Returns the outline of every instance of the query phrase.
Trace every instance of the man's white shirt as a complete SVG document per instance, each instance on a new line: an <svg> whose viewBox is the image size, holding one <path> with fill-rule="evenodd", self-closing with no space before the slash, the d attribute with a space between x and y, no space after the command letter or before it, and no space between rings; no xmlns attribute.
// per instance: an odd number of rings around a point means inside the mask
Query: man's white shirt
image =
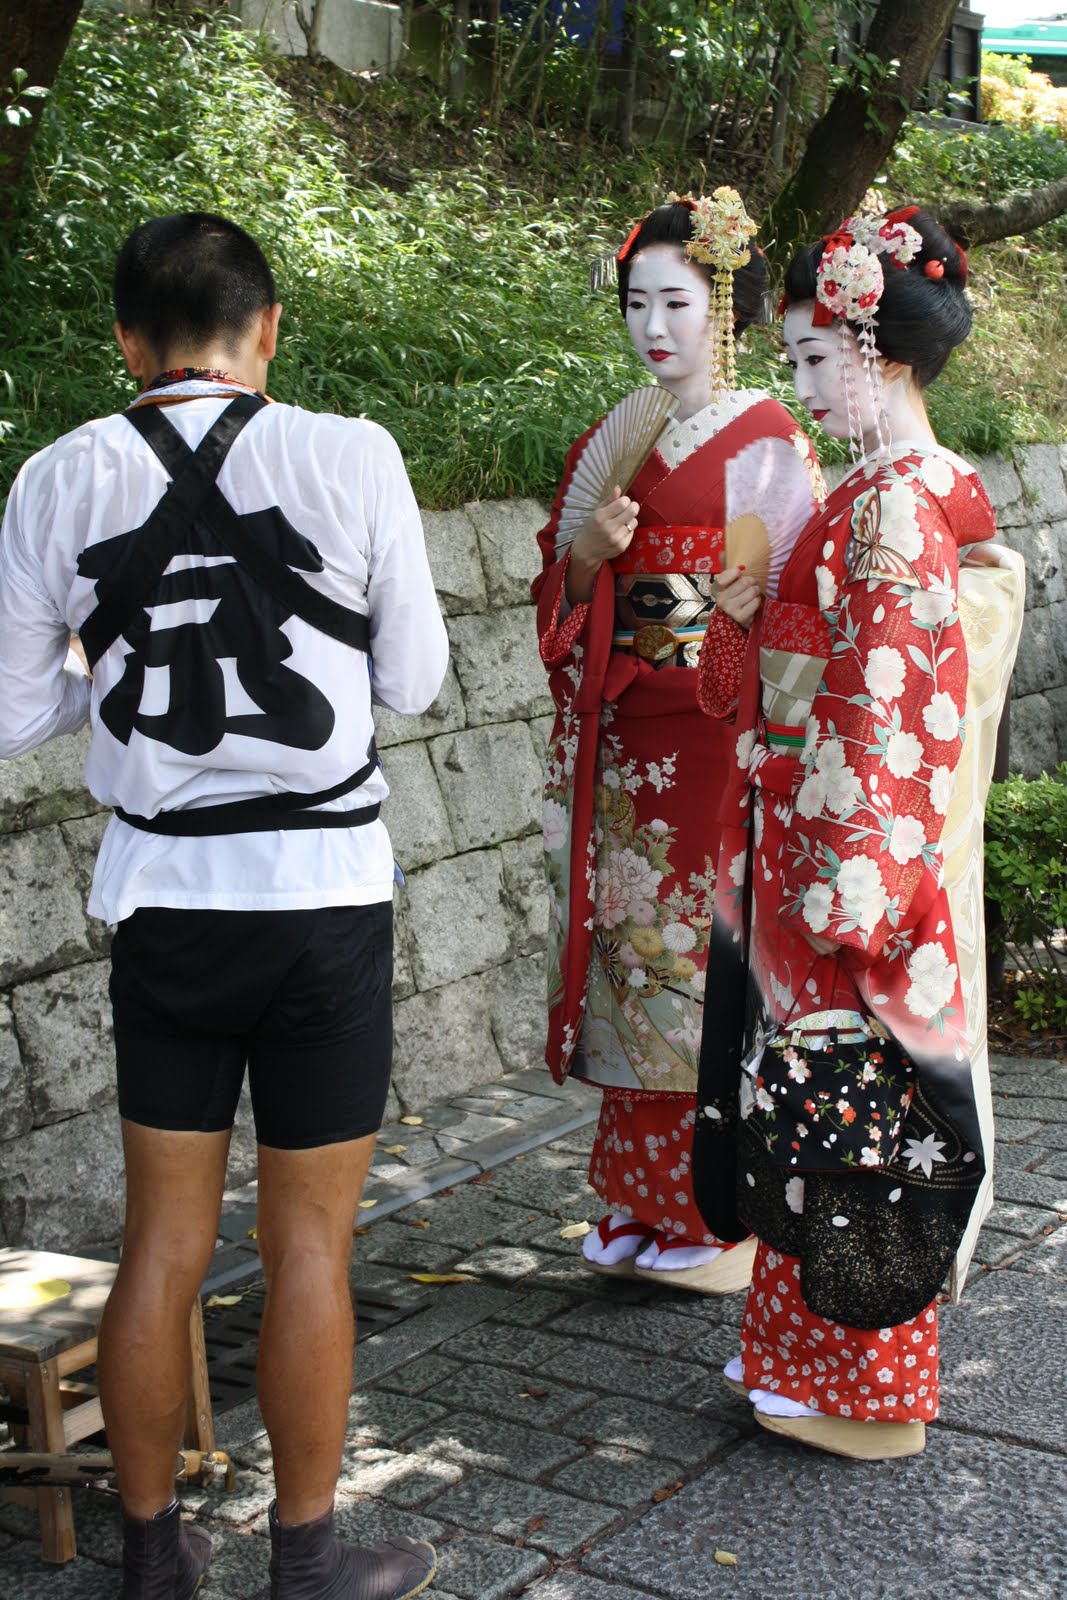
<svg viewBox="0 0 1067 1600"><path fill-rule="evenodd" d="M180 697L198 717L205 686L179 682L183 664L137 666L129 640L121 637L99 658L91 684L67 644L96 606L95 580L78 571L79 554L145 524L166 489L168 472L122 414L92 421L27 461L11 491L0 537L0 756L13 756L92 721L85 779L96 800L137 815L332 787L365 766L373 729L371 699L403 714L424 711L440 689L447 663L447 639L427 561L418 509L394 439L378 425L274 404L252 417L235 441L219 473L218 488L239 516L278 508L287 522L321 556L322 571L297 568L304 583L369 618L370 658L289 615L278 622L275 654L319 707L315 749L274 737L248 661L222 656L206 675L222 737L204 753L186 752L166 740L166 720ZM142 906L235 910L285 910L388 900L393 888L392 852L385 824L178 838L141 831L113 816L102 841L89 902L89 913L114 924ZM219 595L182 595L188 570L232 567L231 557L176 555L161 580L159 602L148 609L152 628L192 641L224 605L241 604L227 572L199 573L193 588L218 587ZM195 449L228 400L206 395L164 409L186 444ZM364 784L321 809L348 810L384 800L389 788L378 768ZM127 701L139 726L124 726L113 711L99 712L110 695L110 708Z"/></svg>

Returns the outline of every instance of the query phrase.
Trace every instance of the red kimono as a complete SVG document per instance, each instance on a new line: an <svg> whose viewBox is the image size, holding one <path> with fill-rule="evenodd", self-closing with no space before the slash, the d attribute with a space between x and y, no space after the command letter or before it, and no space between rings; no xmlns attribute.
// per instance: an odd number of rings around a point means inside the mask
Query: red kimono
<svg viewBox="0 0 1067 1600"><path fill-rule="evenodd" d="M548 1064L559 1081L571 1071L604 1089L604 1105L591 1161L590 1182L608 1204L673 1237L714 1244L692 1201L690 1150L708 939L713 909L718 832L715 819L728 761L729 729L704 717L697 706L695 665L710 610L713 574L722 568L725 464L751 441L774 435L799 449L814 476L819 471L806 439L779 403L758 395L736 394L681 424L670 422L629 492L641 504L637 530L626 555L600 569L592 600L568 611L563 591L570 547L557 547L557 528L577 464L596 427L572 446L550 521L539 536L544 568L534 585L541 650L558 710L547 758L544 810L546 867L551 907L548 965ZM641 654L649 638L666 658L654 663Z"/></svg>
<svg viewBox="0 0 1067 1600"><path fill-rule="evenodd" d="M723 856L712 950L717 1026L704 1040L695 1144L696 1194L706 1221L728 1239L751 1229L760 1240L742 1333L744 1382L845 1417L902 1422L937 1415L936 1298L965 1229L985 1171L951 901L943 877L941 840L963 746L969 663L958 601L958 547L990 539L995 531L989 502L974 471L944 451L915 447L855 469L806 529L750 635L737 699L715 659L733 660L738 629L721 614L706 638L705 698L712 713L736 712L730 781L723 801ZM898 1152L887 1166L879 1153L885 1128L858 1097L864 1131L858 1167L825 1172L804 1163L806 1128L796 1127L796 1171L775 1164L758 1130L772 1084L761 1075L761 1038L773 1025L842 1026L857 1015L877 1020L914 1062L915 1084ZM844 1099L823 1108L821 1128L857 1120L857 1105ZM802 1049L787 1056L790 1077L810 1073ZM981 809L973 819L975 851L981 848ZM807 936L833 943L820 954Z"/></svg>

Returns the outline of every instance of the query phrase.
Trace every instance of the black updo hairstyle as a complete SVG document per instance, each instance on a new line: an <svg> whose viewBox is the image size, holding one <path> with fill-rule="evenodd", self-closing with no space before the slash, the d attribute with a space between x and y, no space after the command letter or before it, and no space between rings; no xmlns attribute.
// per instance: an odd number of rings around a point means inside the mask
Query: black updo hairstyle
<svg viewBox="0 0 1067 1600"><path fill-rule="evenodd" d="M929 214L919 209L906 220L922 237L922 250L906 267L898 268L889 256L880 257L885 280L875 323L875 345L881 356L910 368L919 386L925 388L941 373L953 349L968 336L974 318L964 291L967 264L961 249ZM785 304L789 305L816 300L817 269L826 246L823 240L803 247L794 257L785 275ZM940 262L944 275L937 277L928 276L925 269L928 262ZM856 323L848 323L853 332L859 331Z"/></svg>
<svg viewBox="0 0 1067 1600"><path fill-rule="evenodd" d="M682 250L692 239L693 210L681 202L672 202L656 207L644 220L623 261L618 262L618 290L620 311L626 315L630 269L638 253L652 246L673 245ZM750 325L759 320L765 296L769 289L769 273L765 256L753 245L749 262L733 272L734 337L739 338ZM690 263L712 283L715 269L694 259Z"/></svg>

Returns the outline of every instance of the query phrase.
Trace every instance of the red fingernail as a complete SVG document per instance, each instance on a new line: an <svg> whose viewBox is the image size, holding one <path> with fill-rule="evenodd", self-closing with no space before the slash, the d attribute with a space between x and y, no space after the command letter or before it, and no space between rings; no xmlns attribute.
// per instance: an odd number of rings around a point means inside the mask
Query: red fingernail
<svg viewBox="0 0 1067 1600"><path fill-rule="evenodd" d="M743 573L746 569L745 565L739 563L737 570Z"/></svg>

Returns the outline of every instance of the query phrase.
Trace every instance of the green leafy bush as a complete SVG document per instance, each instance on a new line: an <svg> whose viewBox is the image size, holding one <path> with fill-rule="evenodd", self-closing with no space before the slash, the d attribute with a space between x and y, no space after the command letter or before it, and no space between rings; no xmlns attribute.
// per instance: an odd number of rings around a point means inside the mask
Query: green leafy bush
<svg viewBox="0 0 1067 1600"><path fill-rule="evenodd" d="M1067 864L1062 845L1067 836L1067 766L1065 762L1052 774L1030 781L1016 775L991 787L986 813L985 890L987 900L998 908L1001 920L990 927L990 945L995 953L1002 953L1008 945L1014 946L1028 969L1017 975L1012 988L1012 1005L1034 1031L1067 1026L1067 952L1063 944L1067 918Z"/></svg>

